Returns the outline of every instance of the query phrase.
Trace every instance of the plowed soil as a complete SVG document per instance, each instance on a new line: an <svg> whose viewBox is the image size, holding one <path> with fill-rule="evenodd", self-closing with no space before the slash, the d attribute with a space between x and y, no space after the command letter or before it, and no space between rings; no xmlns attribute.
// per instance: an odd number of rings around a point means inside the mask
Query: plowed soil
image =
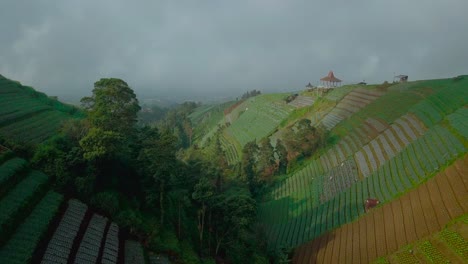
<svg viewBox="0 0 468 264"><path fill-rule="evenodd" d="M423 184L391 202L372 210L355 222L346 224L334 231L326 234L297 248L292 263L357 263L368 263L379 257L393 252L402 246L411 243L428 235L439 231L451 220L468 212L468 191L467 186L468 155L456 162L445 170Z"/></svg>

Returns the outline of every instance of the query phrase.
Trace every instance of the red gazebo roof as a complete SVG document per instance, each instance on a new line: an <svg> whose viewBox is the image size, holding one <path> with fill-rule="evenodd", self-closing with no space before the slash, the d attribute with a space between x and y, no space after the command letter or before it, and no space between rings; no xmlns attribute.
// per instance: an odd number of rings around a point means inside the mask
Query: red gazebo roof
<svg viewBox="0 0 468 264"><path fill-rule="evenodd" d="M321 81L336 82L341 82L341 80L335 77L333 71L330 71L327 76L320 79Z"/></svg>

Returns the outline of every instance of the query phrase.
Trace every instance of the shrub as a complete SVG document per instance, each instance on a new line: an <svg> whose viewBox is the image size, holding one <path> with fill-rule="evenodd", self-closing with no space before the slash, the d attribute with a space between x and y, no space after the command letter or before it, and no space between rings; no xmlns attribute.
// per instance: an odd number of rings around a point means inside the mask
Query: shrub
<svg viewBox="0 0 468 264"><path fill-rule="evenodd" d="M113 216L118 212L119 208L119 200L118 193L109 191L104 191L106 192L100 192L93 196L91 200L91 204L98 209L106 213L111 216Z"/></svg>

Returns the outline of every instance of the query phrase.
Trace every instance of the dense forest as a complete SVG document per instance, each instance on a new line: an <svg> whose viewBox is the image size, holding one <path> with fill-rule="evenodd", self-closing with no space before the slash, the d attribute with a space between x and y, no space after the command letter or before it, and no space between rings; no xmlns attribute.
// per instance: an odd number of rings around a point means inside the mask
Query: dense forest
<svg viewBox="0 0 468 264"><path fill-rule="evenodd" d="M54 177L56 190L71 197L76 197L88 203L101 213L113 219L128 235L141 241L149 251L166 253L175 263L206 263L223 262L240 263L249 258L255 263L269 263L269 258L277 259L276 253L268 253L261 229L256 224L257 200L257 171L252 171L253 165L246 154L241 175L235 176L227 165L219 143L214 156L194 155L197 150L192 147L192 125L188 116L199 104L188 102L166 111L156 120L145 121L138 115L141 108L134 92L124 80L110 78L97 81L91 95L81 99L83 117L66 121L57 135L35 148L27 148L20 146L10 146L17 152L30 157L33 166ZM259 150L250 145L245 148L245 153ZM261 156L264 166L273 162ZM257 169L263 173L266 167Z"/></svg>

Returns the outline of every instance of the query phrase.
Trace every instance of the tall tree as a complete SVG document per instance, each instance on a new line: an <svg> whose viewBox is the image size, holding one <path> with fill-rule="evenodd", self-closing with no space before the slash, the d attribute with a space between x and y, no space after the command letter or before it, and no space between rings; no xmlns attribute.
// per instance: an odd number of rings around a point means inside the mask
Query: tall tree
<svg viewBox="0 0 468 264"><path fill-rule="evenodd" d="M172 133L168 131L164 131L160 134L155 127L152 131L148 131L146 137L142 143L143 147L140 151L138 159L142 165L145 174L150 175L154 181L155 185L160 190L150 190L150 195L152 195L154 191L159 192L160 221L163 226L165 214L164 200L168 186L168 182L176 171L177 165L178 164L176 156L176 140Z"/></svg>
<svg viewBox="0 0 468 264"><path fill-rule="evenodd" d="M275 152L278 158L278 173L280 174L284 174L287 172L288 160L288 152L281 139L278 139L275 148Z"/></svg>
<svg viewBox="0 0 468 264"><path fill-rule="evenodd" d="M272 146L268 137L265 137L265 138L261 140L259 149L257 170L263 180L265 180L269 177L272 176L276 168L275 169L276 162L274 154L274 149Z"/></svg>
<svg viewBox="0 0 468 264"><path fill-rule="evenodd" d="M238 233L243 229L248 229L251 224L255 221L256 215L256 202L249 194L232 192L231 193L223 194L216 197L216 201L213 206L215 213L215 233L216 243L215 254L217 255L222 244L234 244L238 238Z"/></svg>
<svg viewBox="0 0 468 264"><path fill-rule="evenodd" d="M198 219L198 229L199 235L200 249L204 248L203 247L203 236L205 229L205 222L206 214L208 209L208 205L210 205L211 200L215 194L215 189L213 185L210 180L206 177L202 177L196 185L195 184L193 195L192 193L192 198L200 204L200 208L197 213Z"/></svg>
<svg viewBox="0 0 468 264"><path fill-rule="evenodd" d="M120 133L128 133L137 122L137 112L141 109L135 94L125 81L115 78L103 78L94 83L93 95L90 97L85 97L81 99L82 106L89 112L89 119L94 127L98 127L106 131L112 131Z"/></svg>
<svg viewBox="0 0 468 264"><path fill-rule="evenodd" d="M256 191L259 181L256 171L256 167L258 151L258 146L255 140L250 142L245 145L243 149L241 167L242 165L241 175L243 180L247 183L252 194L256 193Z"/></svg>

